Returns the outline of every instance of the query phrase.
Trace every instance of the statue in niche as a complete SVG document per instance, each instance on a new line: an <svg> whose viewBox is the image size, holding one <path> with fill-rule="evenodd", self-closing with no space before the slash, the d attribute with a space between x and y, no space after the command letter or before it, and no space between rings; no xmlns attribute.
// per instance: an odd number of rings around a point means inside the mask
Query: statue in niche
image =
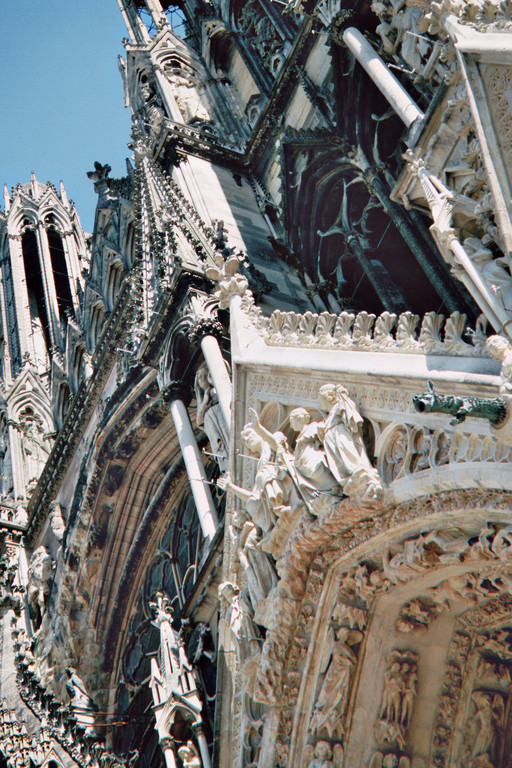
<svg viewBox="0 0 512 768"><path fill-rule="evenodd" d="M413 652L394 650L387 654L386 659L388 665L384 677L384 686L383 697L377 725L375 731L377 741L383 743L396 743L400 748L404 748L406 735L411 719L417 691L417 654Z"/></svg>
<svg viewBox="0 0 512 768"><path fill-rule="evenodd" d="M174 98L183 118L184 124L189 124L194 122L205 123L209 123L212 118L209 112L201 100L198 88L193 81L192 76L184 69L179 69L173 68L168 74L168 79L171 85Z"/></svg>
<svg viewBox="0 0 512 768"><path fill-rule="evenodd" d="M46 463L49 456L49 451L44 442L45 437L42 425L42 420L29 409L22 414L20 421L21 437L21 444L25 476L27 483L36 483Z"/></svg>
<svg viewBox="0 0 512 768"><path fill-rule="evenodd" d="M62 505L58 502L53 502L50 506L50 514L49 518L51 530L58 541L61 542L65 531L65 522L62 513Z"/></svg>
<svg viewBox="0 0 512 768"><path fill-rule="evenodd" d="M252 619L253 611L246 592L241 590L234 584L230 582L223 582L219 587L219 596L225 607L225 619L232 633L237 653L238 662L240 667L253 656L259 655L260 649L260 639Z"/></svg>
<svg viewBox="0 0 512 768"><path fill-rule="evenodd" d="M197 406L196 415L196 423L198 427L202 428L209 440L212 451L222 472L227 471L229 463L229 435L214 386L209 372L205 362L197 370L194 382L194 388Z"/></svg>
<svg viewBox="0 0 512 768"><path fill-rule="evenodd" d="M308 768L332 768L333 764L331 760L333 753L329 742L325 740L319 740L314 747L314 758L309 764Z"/></svg>
<svg viewBox="0 0 512 768"><path fill-rule="evenodd" d="M141 97L143 101L146 114L151 134L157 137L162 127L164 118L162 101L154 88L146 81L141 83L140 88Z"/></svg>
<svg viewBox="0 0 512 768"><path fill-rule="evenodd" d="M96 709L96 706L88 693L82 680L74 667L67 667L65 671L68 678L65 686L70 698L70 704L72 708L89 709Z"/></svg>
<svg viewBox="0 0 512 768"><path fill-rule="evenodd" d="M39 629L46 611L46 599L49 592L49 583L52 576L53 568L53 559L47 550L44 546L40 546L33 553L29 561L28 570L27 599L31 621L35 630Z"/></svg>
<svg viewBox="0 0 512 768"><path fill-rule="evenodd" d="M495 753L499 750L504 722L505 707L503 697L495 692L475 691L471 696L474 705L475 711L468 721L467 725L465 742L466 754L469 758L469 768L496 768Z"/></svg>
<svg viewBox="0 0 512 768"><path fill-rule="evenodd" d="M277 574L270 556L260 549L261 536L256 526L250 521L246 521L243 526L238 540L239 560L245 572L248 590L252 606L255 612L261 613L263 603L273 587L277 585ZM265 623L262 619L258 623Z"/></svg>
<svg viewBox="0 0 512 768"><path fill-rule="evenodd" d="M7 432L2 431L0 435L0 495L4 498L12 496L14 491L12 473L12 465Z"/></svg>
<svg viewBox="0 0 512 768"><path fill-rule="evenodd" d="M201 760L198 752L193 742L189 740L186 745L181 746L178 750L178 755L182 762L184 768L202 768Z"/></svg>
<svg viewBox="0 0 512 768"><path fill-rule="evenodd" d="M354 501L363 504L375 502L383 496L383 488L379 474L371 464L366 453L362 435L363 420L345 387L327 384L320 388L321 407L328 413L322 425L321 434L328 467L346 495Z"/></svg>
<svg viewBox="0 0 512 768"><path fill-rule="evenodd" d="M363 638L361 633L342 626L336 632L323 682L314 707L311 723L311 729L318 733L325 731L330 739L342 737L343 733L343 717L346 710L354 668L357 662L357 657L349 645L359 641Z"/></svg>

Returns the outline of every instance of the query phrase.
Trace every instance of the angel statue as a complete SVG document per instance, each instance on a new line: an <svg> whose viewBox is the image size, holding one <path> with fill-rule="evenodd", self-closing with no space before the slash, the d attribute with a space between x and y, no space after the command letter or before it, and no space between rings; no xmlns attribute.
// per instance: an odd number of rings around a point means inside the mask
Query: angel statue
<svg viewBox="0 0 512 768"><path fill-rule="evenodd" d="M221 471L225 472L228 468L229 462L229 433L221 410L216 391L213 385L206 363L202 363L197 370L194 382L194 387L197 405L196 416L197 426L203 429L209 440L212 452L215 456Z"/></svg>
<svg viewBox="0 0 512 768"><path fill-rule="evenodd" d="M322 425L321 436L328 467L346 495L357 503L366 504L373 503L381 498L384 491L378 471L371 464L367 455L362 436L362 427L363 419L345 387L327 383L319 389L321 406L327 415Z"/></svg>
<svg viewBox="0 0 512 768"><path fill-rule="evenodd" d="M303 511L302 498L295 492L296 486L292 480L293 466L293 455L290 451L285 435L281 432L270 433L257 421L255 425L247 424L241 434L244 444L257 459L256 473L252 489L248 490L233 483L229 473L217 481L218 486L233 493L245 503L245 509L250 519L264 533L259 547L277 558L282 550L296 521L296 517Z"/></svg>

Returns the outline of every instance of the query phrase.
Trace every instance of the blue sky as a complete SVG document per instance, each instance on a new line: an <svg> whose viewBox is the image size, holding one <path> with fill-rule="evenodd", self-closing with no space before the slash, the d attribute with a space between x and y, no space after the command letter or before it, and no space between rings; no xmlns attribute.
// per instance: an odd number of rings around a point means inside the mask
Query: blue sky
<svg viewBox="0 0 512 768"><path fill-rule="evenodd" d="M40 182L52 181L57 187L62 178L68 194L75 202L85 230L92 231L96 198L92 183L86 176L96 160L112 165L112 177L125 175L125 158L130 155L127 145L131 128L130 110L124 107L122 81L118 70L117 55L125 53L121 41L127 34L116 0L0 0L0 70L2 77L0 88L0 183L10 188L18 182L28 182L32 169Z"/></svg>

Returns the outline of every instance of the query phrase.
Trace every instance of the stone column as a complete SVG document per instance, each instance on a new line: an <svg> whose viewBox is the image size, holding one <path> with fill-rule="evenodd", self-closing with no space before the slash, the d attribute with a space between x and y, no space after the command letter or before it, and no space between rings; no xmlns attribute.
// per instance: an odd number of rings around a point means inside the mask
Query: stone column
<svg viewBox="0 0 512 768"><path fill-rule="evenodd" d="M164 755L167 768L177 768L177 764L176 759L174 752L174 747L175 741L170 737L161 738L159 743Z"/></svg>
<svg viewBox="0 0 512 768"><path fill-rule="evenodd" d="M200 751L203 767L204 768L211 768L211 762L206 737L204 733L203 723L199 721L193 724L192 729L193 733L197 739Z"/></svg>
<svg viewBox="0 0 512 768"><path fill-rule="evenodd" d="M10 268L10 276L12 280L14 299L14 307L11 307L11 318L16 326L14 333L18 335L20 356L18 363L21 366L24 355L28 352L35 356L35 351L31 318L30 305L27 287L21 236L9 236ZM13 356L16 360L16 349L10 326L8 326L8 333L6 338L9 343ZM5 284L3 282L2 286L5 291Z"/></svg>
<svg viewBox="0 0 512 768"><path fill-rule="evenodd" d="M424 119L424 114L403 87L361 32L354 27L350 27L343 32L343 40L351 52L363 67L393 108L405 125L409 128L415 121Z"/></svg>
<svg viewBox="0 0 512 768"><path fill-rule="evenodd" d="M39 223L36 230L36 234L39 248L39 256L44 289L45 289L45 300L47 309L51 340L57 346L62 346L63 341L60 323L59 309L48 240L46 229Z"/></svg>
<svg viewBox="0 0 512 768"><path fill-rule="evenodd" d="M173 419L196 508L203 534L208 541L212 540L218 527L218 520L213 500L210 492L207 478L184 400L188 394L186 386L179 382L172 382L165 390L164 397Z"/></svg>

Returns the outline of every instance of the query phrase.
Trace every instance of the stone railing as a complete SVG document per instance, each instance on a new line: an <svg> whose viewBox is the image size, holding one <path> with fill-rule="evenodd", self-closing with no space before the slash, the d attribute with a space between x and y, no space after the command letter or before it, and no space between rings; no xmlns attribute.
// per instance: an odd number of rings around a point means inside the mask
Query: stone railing
<svg viewBox="0 0 512 768"><path fill-rule="evenodd" d="M425 314L419 327L420 317L410 312L404 312L398 316L387 311L378 316L364 311L356 314L345 311L338 315L325 312L317 314L308 311L303 314L275 310L269 318L260 319L265 341L268 345L380 352L396 352L477 357L485 357L486 321L482 315L478 318L475 329L467 328L465 314L454 312L447 318L433 312Z"/></svg>

